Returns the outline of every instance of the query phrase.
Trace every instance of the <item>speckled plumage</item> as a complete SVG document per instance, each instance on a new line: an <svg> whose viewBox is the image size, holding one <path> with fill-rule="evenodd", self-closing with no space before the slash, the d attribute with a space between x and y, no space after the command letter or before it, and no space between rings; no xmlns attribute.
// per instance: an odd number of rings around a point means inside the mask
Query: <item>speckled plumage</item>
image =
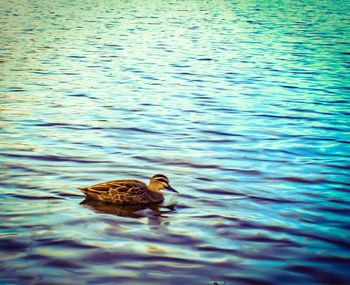
<svg viewBox="0 0 350 285"><path fill-rule="evenodd" d="M164 198L160 190L165 188L175 192L178 192L170 186L168 179L165 175L157 174L152 177L148 186L144 183L138 180L126 179L117 180L100 183L82 188L77 188L81 191L89 198L106 202L124 205L133 205L155 203L162 202Z"/></svg>

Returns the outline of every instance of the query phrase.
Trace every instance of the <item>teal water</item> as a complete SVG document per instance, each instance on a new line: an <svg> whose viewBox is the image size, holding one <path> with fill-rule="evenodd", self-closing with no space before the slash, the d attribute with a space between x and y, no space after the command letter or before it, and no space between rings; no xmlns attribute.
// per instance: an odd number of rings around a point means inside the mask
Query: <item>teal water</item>
<svg viewBox="0 0 350 285"><path fill-rule="evenodd" d="M350 175L349 18L350 6L348 1L184 1L112 1L58 1L54 3L39 1L2 1L0 11L1 40L0 57L1 126L0 143L1 166L0 219L0 284L120 284L325 284L349 284L350 246ZM167 194L164 205L133 211L113 206L82 202L84 198L75 188L103 181L129 177L146 181L155 173L165 173L181 195Z"/></svg>

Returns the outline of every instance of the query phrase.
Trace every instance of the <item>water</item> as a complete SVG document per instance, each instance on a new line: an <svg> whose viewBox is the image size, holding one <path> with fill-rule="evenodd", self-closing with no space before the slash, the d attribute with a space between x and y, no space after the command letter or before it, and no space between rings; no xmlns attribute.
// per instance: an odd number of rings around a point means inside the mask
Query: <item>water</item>
<svg viewBox="0 0 350 285"><path fill-rule="evenodd" d="M350 183L349 106L349 1L202 1L181 1L41 1L1 1L1 131L0 276L1 284L73 284L116 284L237 284L349 284L350 246L349 187ZM143 209L127 209L109 205L81 202L85 199L75 188L103 181L129 177L146 181L155 173L165 173L181 195L166 194L165 205Z"/></svg>

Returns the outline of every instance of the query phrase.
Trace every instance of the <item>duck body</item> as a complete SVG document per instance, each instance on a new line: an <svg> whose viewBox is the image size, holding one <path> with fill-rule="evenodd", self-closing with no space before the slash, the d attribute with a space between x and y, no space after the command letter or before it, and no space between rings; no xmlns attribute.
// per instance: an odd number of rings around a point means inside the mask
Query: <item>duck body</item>
<svg viewBox="0 0 350 285"><path fill-rule="evenodd" d="M151 178L150 183L148 186L144 183L140 181L131 179L125 179L109 181L96 184L78 189L85 194L88 198L121 205L137 205L154 203L158 203L162 202L164 198L162 193L159 191L165 188L175 192L178 192L170 186L168 179L165 175L157 174Z"/></svg>

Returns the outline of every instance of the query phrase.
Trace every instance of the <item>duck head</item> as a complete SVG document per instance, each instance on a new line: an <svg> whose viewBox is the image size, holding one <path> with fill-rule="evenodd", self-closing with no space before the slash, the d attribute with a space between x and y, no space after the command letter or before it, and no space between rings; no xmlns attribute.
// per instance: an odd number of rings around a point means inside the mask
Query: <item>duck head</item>
<svg viewBox="0 0 350 285"><path fill-rule="evenodd" d="M158 192L161 190L166 189L173 192L178 193L175 189L170 186L169 181L169 180L165 175L161 174L155 174L150 180L148 187L150 190Z"/></svg>

